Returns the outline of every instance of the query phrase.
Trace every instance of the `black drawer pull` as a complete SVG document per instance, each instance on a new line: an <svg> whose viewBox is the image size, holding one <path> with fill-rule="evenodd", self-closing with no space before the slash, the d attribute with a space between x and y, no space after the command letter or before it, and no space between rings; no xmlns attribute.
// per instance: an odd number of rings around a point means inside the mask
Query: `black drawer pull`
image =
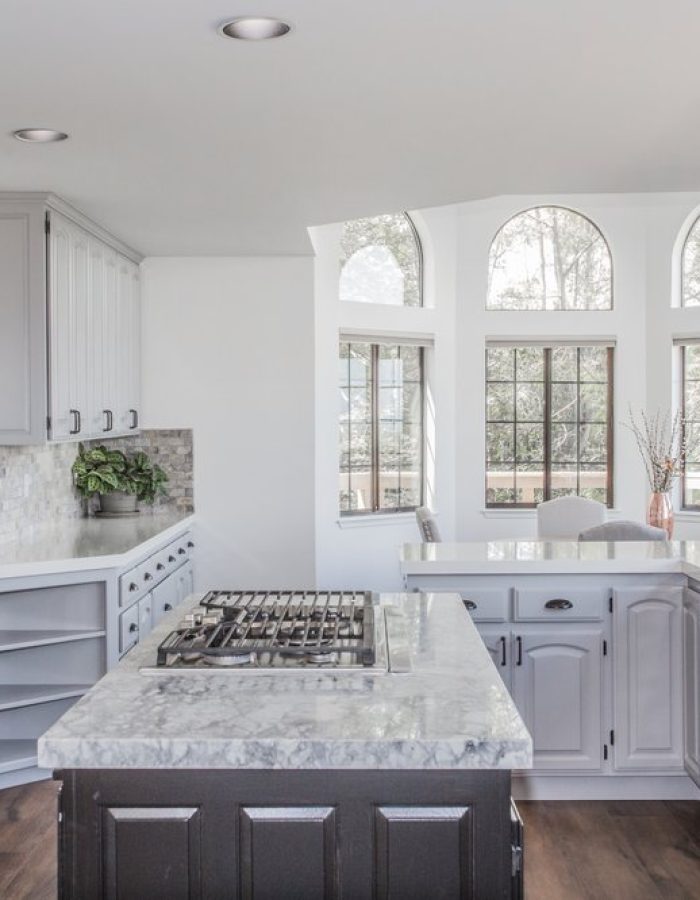
<svg viewBox="0 0 700 900"><path fill-rule="evenodd" d="M545 608L552 610L567 610L573 608L573 603L567 599L561 598L557 598L550 600L545 603Z"/></svg>
<svg viewBox="0 0 700 900"><path fill-rule="evenodd" d="M130 627L129 628L129 632L133 633L138 631L138 625L135 623L131 623Z"/></svg>
<svg viewBox="0 0 700 900"><path fill-rule="evenodd" d="M166 567L161 563L159 562L156 567L157 571L161 571Z"/></svg>
<svg viewBox="0 0 700 900"><path fill-rule="evenodd" d="M194 548L195 545L193 541L188 541L187 543L187 547L190 548Z"/></svg>
<svg viewBox="0 0 700 900"><path fill-rule="evenodd" d="M499 639L501 646L501 666L505 667L507 663L506 656L506 640L505 636L501 636Z"/></svg>
<svg viewBox="0 0 700 900"><path fill-rule="evenodd" d="M477 608L477 604L473 601L469 599L463 599L463 602L467 610L471 612Z"/></svg>
<svg viewBox="0 0 700 900"><path fill-rule="evenodd" d="M129 590L130 592L137 591L138 589L138 585L133 582L131 582L129 586Z"/></svg>
<svg viewBox="0 0 700 900"><path fill-rule="evenodd" d="M176 561L176 559L173 555L169 555L168 560L168 562L172 563Z"/></svg>
<svg viewBox="0 0 700 900"><path fill-rule="evenodd" d="M79 410L75 409L71 409L69 412L73 419L73 423L74 427L70 430L69 434L78 434L81 430L81 415Z"/></svg>
<svg viewBox="0 0 700 900"><path fill-rule="evenodd" d="M151 581L153 576L148 572L147 571L144 575L144 581Z"/></svg>
<svg viewBox="0 0 700 900"><path fill-rule="evenodd" d="M516 666L522 666L522 638L519 636L516 637L517 649L517 657Z"/></svg>
<svg viewBox="0 0 700 900"><path fill-rule="evenodd" d="M102 414L107 416L107 425L103 429L104 432L108 432L113 430L113 414L112 410L108 409L104 409Z"/></svg>
<svg viewBox="0 0 700 900"><path fill-rule="evenodd" d="M183 555L186 554L186 550L184 548L180 547L177 552L178 552L179 555Z"/></svg>
<svg viewBox="0 0 700 900"><path fill-rule="evenodd" d="M131 430L138 428L139 423L138 418L138 412L134 409L130 409L129 412L131 416L131 420L130 429Z"/></svg>
<svg viewBox="0 0 700 900"><path fill-rule="evenodd" d="M168 611L172 610L172 605L169 603L165 603L164 606L164 611Z"/></svg>

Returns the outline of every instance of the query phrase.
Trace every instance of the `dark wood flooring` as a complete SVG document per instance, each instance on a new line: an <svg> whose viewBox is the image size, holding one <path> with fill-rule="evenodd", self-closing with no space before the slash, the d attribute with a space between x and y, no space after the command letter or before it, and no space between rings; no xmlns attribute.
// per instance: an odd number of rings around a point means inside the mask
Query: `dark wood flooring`
<svg viewBox="0 0 700 900"><path fill-rule="evenodd" d="M518 804L526 826L526 898L532 900L700 900L700 801L632 802L522 802ZM52 782L43 782L0 791L0 897L4 900L54 900L56 893L56 785Z"/></svg>

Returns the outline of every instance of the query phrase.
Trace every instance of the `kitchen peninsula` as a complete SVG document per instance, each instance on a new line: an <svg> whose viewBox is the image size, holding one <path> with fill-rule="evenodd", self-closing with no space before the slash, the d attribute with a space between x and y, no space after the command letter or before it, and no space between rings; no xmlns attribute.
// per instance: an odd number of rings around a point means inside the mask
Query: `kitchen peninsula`
<svg viewBox="0 0 700 900"><path fill-rule="evenodd" d="M40 765L52 768L63 782L60 850L64 895L78 898L100 895L157 896L277 896L365 898L376 896L426 897L439 883L445 896L511 897L513 864L510 771L531 765L531 738L458 597L394 594L372 599L375 621L385 621L388 656L401 656L400 671L372 672L305 669L244 672L233 669L152 672L158 647L182 618L176 610L39 740Z"/></svg>
<svg viewBox="0 0 700 900"><path fill-rule="evenodd" d="M546 799L663 799L700 797L693 781L700 785L700 542L597 542L512 540L487 542L405 544L400 552L401 570L407 590L459 592L533 738L533 771L516 780L514 795Z"/></svg>

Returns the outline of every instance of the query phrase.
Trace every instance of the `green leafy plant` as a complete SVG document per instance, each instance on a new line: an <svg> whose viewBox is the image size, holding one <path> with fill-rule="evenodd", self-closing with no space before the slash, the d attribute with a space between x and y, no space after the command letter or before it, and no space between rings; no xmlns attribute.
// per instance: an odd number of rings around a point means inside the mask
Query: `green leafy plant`
<svg viewBox="0 0 700 900"><path fill-rule="evenodd" d="M121 491L131 494L136 494L139 501L153 503L156 497L168 493L165 484L169 478L160 467L152 463L147 454L139 452L129 456L122 451L110 449L103 445L88 450L81 442L78 454L73 464L72 469L76 488L82 497L88 498L96 493L102 495L115 491Z"/></svg>

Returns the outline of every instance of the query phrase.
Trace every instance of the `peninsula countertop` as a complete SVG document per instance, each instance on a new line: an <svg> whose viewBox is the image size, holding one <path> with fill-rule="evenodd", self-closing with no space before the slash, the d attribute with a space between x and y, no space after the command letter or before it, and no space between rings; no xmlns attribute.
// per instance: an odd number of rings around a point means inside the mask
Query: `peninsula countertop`
<svg viewBox="0 0 700 900"><path fill-rule="evenodd" d="M81 518L39 527L31 537L15 541L0 543L0 579L78 571L126 567L135 555L144 555L164 541L174 538L194 523L194 515L175 510L165 510L154 512L144 510L139 516L121 519L111 519L92 517Z"/></svg>
<svg viewBox="0 0 700 900"><path fill-rule="evenodd" d="M402 575L493 574L583 574L589 573L642 574L677 573L700 579L700 541L598 542L516 540L497 540L485 542L449 542L404 544L399 551Z"/></svg>
<svg viewBox="0 0 700 900"><path fill-rule="evenodd" d="M412 666L411 673L374 675L311 670L301 674L269 671L251 675L225 671L149 676L138 672L140 667L154 665L157 645L182 617L182 609L171 612L150 635L39 739L39 764L46 768L303 769L524 769L532 765L532 740L458 594L380 594L379 604L398 606L404 613Z"/></svg>

